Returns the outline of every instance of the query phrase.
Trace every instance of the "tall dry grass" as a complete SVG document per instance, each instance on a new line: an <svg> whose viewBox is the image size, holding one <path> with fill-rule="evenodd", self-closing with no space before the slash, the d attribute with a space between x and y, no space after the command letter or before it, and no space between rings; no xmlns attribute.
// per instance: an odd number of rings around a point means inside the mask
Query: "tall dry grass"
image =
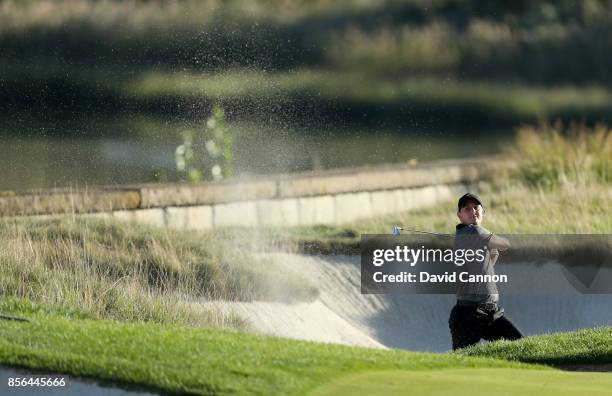
<svg viewBox="0 0 612 396"><path fill-rule="evenodd" d="M568 185L556 191L527 186L515 180L501 180L493 184L484 184L479 187L479 194L485 203L486 209L484 223L485 227L499 234L608 234L612 232L612 187L599 184L591 185L584 188L579 188ZM458 202L454 199L421 210L392 214L348 224L343 227L355 234L390 234L393 226L401 225L417 229L452 234L458 221L456 214ZM322 240L329 237L321 236Z"/></svg>
<svg viewBox="0 0 612 396"><path fill-rule="evenodd" d="M57 306L99 318L240 328L246 324L239 318L204 309L197 302L215 299L248 301L253 299L266 300L300 300L313 298L318 292L313 286L293 274L287 274L274 265L235 246L231 240L218 238L213 234L191 233L149 228L141 225L94 219L77 219L63 217L49 220L1 220L0 227L0 291L2 296L20 298L50 306Z"/></svg>
<svg viewBox="0 0 612 396"><path fill-rule="evenodd" d="M567 186L582 187L589 185L598 184L608 185L612 184L612 130L602 124L591 128L577 124L565 127L560 123L552 125L544 124L537 127L527 126L519 129L516 146L510 152L512 156L519 165L516 176L530 186L555 189Z"/></svg>

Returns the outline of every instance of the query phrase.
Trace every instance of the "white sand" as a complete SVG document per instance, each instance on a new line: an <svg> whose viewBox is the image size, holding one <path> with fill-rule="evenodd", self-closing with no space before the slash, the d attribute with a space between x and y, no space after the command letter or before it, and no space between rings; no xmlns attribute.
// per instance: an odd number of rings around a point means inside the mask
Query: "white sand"
<svg viewBox="0 0 612 396"><path fill-rule="evenodd" d="M384 348L384 346L364 333L324 305L320 300L309 303L290 304L271 302L223 302L219 301L208 303L223 312L232 312L242 318L247 319L257 332L297 339L360 346Z"/></svg>
<svg viewBox="0 0 612 396"><path fill-rule="evenodd" d="M406 294L362 295L360 291L360 270L359 257L341 256L303 256L292 254L277 253L266 255L266 262L274 261L282 271L299 273L319 289L319 296L314 302L288 304L277 302L232 302L210 301L203 303L228 312L232 312L250 322L253 329L258 332L297 339L381 348L388 347L414 350L445 351L450 349L451 343L448 325L448 318L455 299L453 295L424 295ZM612 303L612 295L582 295L572 288L559 270L549 266L509 266L507 270L517 286L510 290L499 289L502 293L501 303L506 308L506 314L527 334L538 334L555 331L566 331L598 325L612 325L609 308ZM541 287L545 280L546 288Z"/></svg>
<svg viewBox="0 0 612 396"><path fill-rule="evenodd" d="M258 332L297 339L378 348L386 348L372 336L371 327L362 325L363 320L371 316L372 312L380 309L383 300L376 298L370 299L360 294L360 275L359 268L353 265L341 265L315 257L280 253L266 254L266 260L274 260L282 271L294 272L298 269L300 274L318 288L320 292L319 298L313 302L289 303L256 301L252 302L207 301L204 305L218 309L225 313L233 313L249 321L252 328Z"/></svg>

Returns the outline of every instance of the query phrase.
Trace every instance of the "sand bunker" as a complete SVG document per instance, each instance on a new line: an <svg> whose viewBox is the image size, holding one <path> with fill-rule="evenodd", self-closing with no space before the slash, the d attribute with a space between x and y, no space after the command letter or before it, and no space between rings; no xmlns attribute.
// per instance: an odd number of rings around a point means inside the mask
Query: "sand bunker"
<svg viewBox="0 0 612 396"><path fill-rule="evenodd" d="M454 295L416 295L406 294L362 295L360 291L360 269L358 256L304 256L282 253L268 254L267 259L274 260L289 272L297 270L319 288L320 294L315 302L291 304L266 302L241 303L231 302L208 302L204 305L214 306L226 312L232 312L250 321L254 330L263 333L299 339L373 347L387 347L426 351L446 351L450 349L451 343L447 322L450 310L454 304ZM501 302L508 316L527 334L539 334L612 324L612 315L609 309L612 304L612 295L591 295L581 294L571 287L558 267L551 264L542 266L524 265L499 266L498 273L508 273L510 278L522 286L505 292L501 287ZM541 286L544 279L546 283L546 291Z"/></svg>

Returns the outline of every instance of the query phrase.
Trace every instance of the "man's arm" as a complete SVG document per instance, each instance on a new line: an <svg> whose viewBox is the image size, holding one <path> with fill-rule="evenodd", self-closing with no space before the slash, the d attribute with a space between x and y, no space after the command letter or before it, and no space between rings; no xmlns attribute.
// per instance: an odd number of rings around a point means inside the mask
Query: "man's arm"
<svg viewBox="0 0 612 396"><path fill-rule="evenodd" d="M490 265L494 266L496 263L499 257L499 251L496 249L491 249L490 252Z"/></svg>
<svg viewBox="0 0 612 396"><path fill-rule="evenodd" d="M509 240L503 237L493 234L491 234L491 236L487 245L490 249L496 249L500 251L504 251L509 249L510 248L510 244Z"/></svg>

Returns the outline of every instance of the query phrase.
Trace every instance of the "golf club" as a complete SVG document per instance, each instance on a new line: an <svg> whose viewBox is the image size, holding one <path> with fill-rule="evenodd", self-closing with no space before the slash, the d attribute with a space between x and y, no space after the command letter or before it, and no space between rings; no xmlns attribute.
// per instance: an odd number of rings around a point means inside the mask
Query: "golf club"
<svg viewBox="0 0 612 396"><path fill-rule="evenodd" d="M401 231L406 231L410 232L417 233L432 235L442 237L451 238L455 238L455 236L450 234L444 234L425 231L409 228L404 227L394 226L392 230L392 235L397 236L401 235Z"/></svg>

